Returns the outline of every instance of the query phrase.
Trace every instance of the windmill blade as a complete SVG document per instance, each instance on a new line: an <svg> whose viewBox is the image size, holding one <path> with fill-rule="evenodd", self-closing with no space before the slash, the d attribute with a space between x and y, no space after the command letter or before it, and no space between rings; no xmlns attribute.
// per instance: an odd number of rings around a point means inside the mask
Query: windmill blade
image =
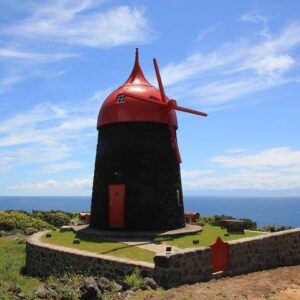
<svg viewBox="0 0 300 300"><path fill-rule="evenodd" d="M198 115L207 117L207 113L202 112L190 109L176 105L172 107L176 110L177 110L190 113Z"/></svg>
<svg viewBox="0 0 300 300"><path fill-rule="evenodd" d="M168 110L168 112L173 109L173 105L177 104L176 103L176 101L167 101L166 95L165 94L164 89L161 78L157 61L154 57L153 61L156 75L160 91L162 100ZM171 121L170 117L169 115L168 122L168 126L170 134L171 139L174 147L175 155L177 163L181 163L181 156L180 154L177 140L175 130Z"/></svg>
<svg viewBox="0 0 300 300"><path fill-rule="evenodd" d="M125 92L124 95L135 99L140 100L145 102L150 103L161 106L166 107L167 105L163 103L151 100L150 99L145 97L141 95L136 95L131 93Z"/></svg>
<svg viewBox="0 0 300 300"><path fill-rule="evenodd" d="M165 94L164 89L161 78L159 70L158 65L156 58L153 59L154 67L155 71L159 87L159 88L161 95L161 96L163 103L167 103L166 95Z"/></svg>
<svg viewBox="0 0 300 300"><path fill-rule="evenodd" d="M177 163L181 163L182 162L177 141L176 135L174 127L170 121L168 124L168 126L169 130L174 147L175 155Z"/></svg>

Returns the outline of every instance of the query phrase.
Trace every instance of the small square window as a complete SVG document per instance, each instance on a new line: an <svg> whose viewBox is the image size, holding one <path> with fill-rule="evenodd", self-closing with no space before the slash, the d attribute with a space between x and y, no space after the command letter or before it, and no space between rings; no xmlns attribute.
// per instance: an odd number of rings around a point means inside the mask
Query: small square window
<svg viewBox="0 0 300 300"><path fill-rule="evenodd" d="M117 99L117 103L124 103L125 101L125 95L123 94L119 95L118 95Z"/></svg>

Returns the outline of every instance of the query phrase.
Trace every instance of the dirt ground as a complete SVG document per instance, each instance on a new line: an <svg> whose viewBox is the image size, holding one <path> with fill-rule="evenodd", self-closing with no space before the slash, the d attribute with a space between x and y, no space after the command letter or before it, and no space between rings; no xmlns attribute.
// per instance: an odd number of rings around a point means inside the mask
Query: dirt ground
<svg viewBox="0 0 300 300"><path fill-rule="evenodd" d="M154 300L158 299L162 300L177 299L175 300L214 299L265 299L276 300L280 299L285 300L300 300L300 265L296 266L284 267L271 270L257 272L249 274L229 278L229 277L210 281L205 283L199 283L191 285L185 285L178 288L169 290L165 292L144 292L136 294L128 299L135 300L149 299Z"/></svg>

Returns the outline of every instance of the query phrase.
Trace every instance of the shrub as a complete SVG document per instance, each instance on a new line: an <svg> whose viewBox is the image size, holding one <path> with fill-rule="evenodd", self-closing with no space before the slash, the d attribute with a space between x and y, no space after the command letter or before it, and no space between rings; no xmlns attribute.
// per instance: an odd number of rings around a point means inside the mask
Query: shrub
<svg viewBox="0 0 300 300"><path fill-rule="evenodd" d="M139 269L136 268L133 272L132 274L126 276L124 281L132 288L139 288L143 283L143 278L141 276Z"/></svg>
<svg viewBox="0 0 300 300"><path fill-rule="evenodd" d="M9 231L20 230L24 232L29 228L32 230L37 229L35 230L53 229L53 226L52 226L46 222L38 218L32 217L26 213L18 211L0 211L0 230Z"/></svg>
<svg viewBox="0 0 300 300"><path fill-rule="evenodd" d="M291 227L290 226L286 226L270 225L266 225L261 228L265 231L274 232L286 230L291 229Z"/></svg>
<svg viewBox="0 0 300 300"><path fill-rule="evenodd" d="M70 213L66 213L61 211L33 211L32 214L35 217L39 218L44 221L50 224L55 227L59 227L58 228L64 225L69 225L70 222L72 217Z"/></svg>
<svg viewBox="0 0 300 300"><path fill-rule="evenodd" d="M203 226L206 224L208 224L214 226L221 226L221 220L224 219L230 219L232 220L237 219L231 216L221 215L216 215L212 216L201 216L198 221L197 223L202 226ZM255 230L257 229L257 225L256 222L246 218L242 218L244 219L238 219L244 222L244 228L247 229Z"/></svg>

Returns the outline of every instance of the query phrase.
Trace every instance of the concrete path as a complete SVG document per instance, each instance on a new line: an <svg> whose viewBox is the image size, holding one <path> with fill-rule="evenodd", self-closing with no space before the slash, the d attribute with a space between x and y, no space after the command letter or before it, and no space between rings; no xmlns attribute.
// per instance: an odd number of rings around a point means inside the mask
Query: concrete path
<svg viewBox="0 0 300 300"><path fill-rule="evenodd" d="M110 238L109 240L118 242L134 246L147 250L157 253L164 252L166 252L166 247L170 246L170 248L171 246L173 251L171 252L181 250L175 246L167 245L166 243L156 242L158 243L148 240L132 240L116 239L112 239Z"/></svg>

